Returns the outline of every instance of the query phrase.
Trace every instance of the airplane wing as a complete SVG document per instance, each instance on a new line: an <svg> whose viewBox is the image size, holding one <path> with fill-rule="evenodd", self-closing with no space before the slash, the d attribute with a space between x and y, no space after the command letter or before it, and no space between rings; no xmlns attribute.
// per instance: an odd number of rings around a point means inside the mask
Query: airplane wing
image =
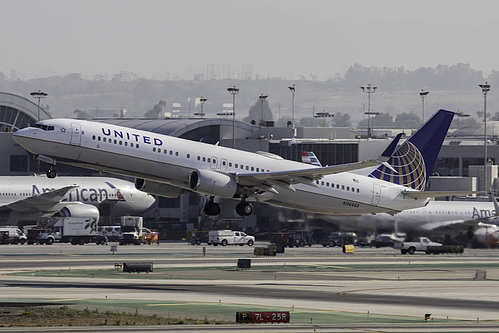
<svg viewBox="0 0 499 333"><path fill-rule="evenodd" d="M48 192L46 192L36 196L32 196L0 207L1 211L13 210L21 213L26 212L38 210L46 210L60 202L67 194L79 186L75 185L71 185L65 187Z"/></svg>
<svg viewBox="0 0 499 333"><path fill-rule="evenodd" d="M266 191L277 193L274 186L286 188L290 189L294 191L293 185L299 183L317 187L314 181L320 179L326 175L335 174L357 170L375 166L382 164L391 169L393 168L387 162L394 151L402 135L402 133L395 137L390 144L378 158L359 162L332 166L308 168L299 170L263 173L240 173L234 174L237 182L242 185L252 187L256 187Z"/></svg>
<svg viewBox="0 0 499 333"><path fill-rule="evenodd" d="M466 196L468 195L481 193L483 192L477 191L402 191L401 193L405 196L416 199L433 198L437 197L454 196Z"/></svg>

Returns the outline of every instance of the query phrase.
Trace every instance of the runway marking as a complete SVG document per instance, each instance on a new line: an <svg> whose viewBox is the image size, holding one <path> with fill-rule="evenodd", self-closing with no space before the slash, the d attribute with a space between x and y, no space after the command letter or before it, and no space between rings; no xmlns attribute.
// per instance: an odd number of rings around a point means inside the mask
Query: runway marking
<svg viewBox="0 0 499 333"><path fill-rule="evenodd" d="M186 305L192 305L192 303L165 303L163 304L144 304L147 306L176 306L181 305L179 306Z"/></svg>

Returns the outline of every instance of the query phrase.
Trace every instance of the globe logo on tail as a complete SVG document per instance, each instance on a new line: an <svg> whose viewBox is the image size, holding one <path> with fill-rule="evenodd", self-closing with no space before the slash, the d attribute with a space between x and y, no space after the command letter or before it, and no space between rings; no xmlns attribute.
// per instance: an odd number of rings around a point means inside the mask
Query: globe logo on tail
<svg viewBox="0 0 499 333"><path fill-rule="evenodd" d="M424 190L426 181L426 171L424 159L421 153L410 141L407 141L394 152L388 161L388 163L396 172L383 165L379 166L376 170L372 172L369 176L375 178L412 188L420 191Z"/></svg>

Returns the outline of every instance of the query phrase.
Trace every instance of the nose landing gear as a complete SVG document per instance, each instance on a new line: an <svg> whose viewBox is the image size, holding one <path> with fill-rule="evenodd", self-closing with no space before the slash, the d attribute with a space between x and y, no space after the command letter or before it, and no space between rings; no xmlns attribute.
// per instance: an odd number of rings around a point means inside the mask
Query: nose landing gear
<svg viewBox="0 0 499 333"><path fill-rule="evenodd" d="M47 169L46 176L51 179L56 178L57 174L57 173L54 167L51 167L48 171Z"/></svg>

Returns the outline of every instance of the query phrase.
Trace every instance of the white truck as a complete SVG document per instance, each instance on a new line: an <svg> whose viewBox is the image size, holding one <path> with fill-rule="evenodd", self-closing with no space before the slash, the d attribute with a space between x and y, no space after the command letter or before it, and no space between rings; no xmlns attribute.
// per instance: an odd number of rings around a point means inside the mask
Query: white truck
<svg viewBox="0 0 499 333"><path fill-rule="evenodd" d="M3 226L5 227L0 227L0 244L25 244L27 240L27 236L16 226Z"/></svg>
<svg viewBox="0 0 499 333"><path fill-rule="evenodd" d="M48 227L45 232L39 234L37 238L37 243L50 245L56 242L60 242L83 245L87 243L94 242L96 241L97 231L97 218L93 217L55 217L53 221L52 225Z"/></svg>
<svg viewBox="0 0 499 333"><path fill-rule="evenodd" d="M144 238L142 233L143 227L143 218L138 216L122 216L120 221L121 231L121 237L119 241L120 245L132 244L139 245L144 243Z"/></svg>
<svg viewBox="0 0 499 333"><path fill-rule="evenodd" d="M211 244L215 246L219 244L223 246L230 245L234 245L238 244L242 246L246 244L249 246L253 245L255 241L255 237L248 235L242 231L222 230L218 230L214 231L209 231L208 238L208 244Z"/></svg>
<svg viewBox="0 0 499 333"><path fill-rule="evenodd" d="M402 254L406 254L408 253L412 255L417 251L422 251L428 253L426 254L433 253L434 248L443 246L441 243L433 242L427 237L416 237L410 242L404 242L400 243L400 249Z"/></svg>

